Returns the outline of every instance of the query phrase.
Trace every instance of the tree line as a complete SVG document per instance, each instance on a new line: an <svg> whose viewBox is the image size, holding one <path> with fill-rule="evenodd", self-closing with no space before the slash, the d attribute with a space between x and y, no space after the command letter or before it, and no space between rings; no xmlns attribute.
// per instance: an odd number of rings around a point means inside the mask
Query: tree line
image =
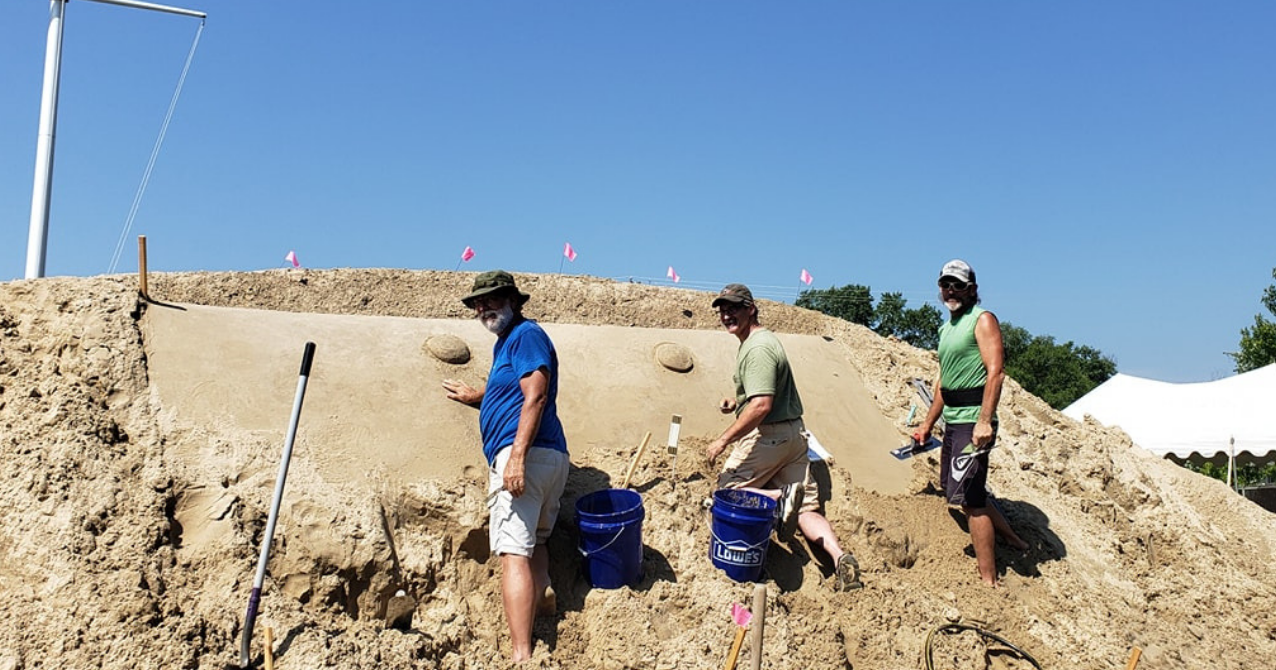
<svg viewBox="0 0 1276 670"><path fill-rule="evenodd" d="M1001 321L1006 373L1028 391L1057 409L1066 407L1115 374L1116 362L1095 348L1070 342L1058 343L1052 336L1036 335L1009 322ZM803 290L794 304L865 326L882 336L897 338L919 348L933 350L938 347L938 330L943 318L941 310L930 304L910 309L900 292L883 292L875 302L869 286L850 284L846 286ZM1276 301L1276 288L1272 297Z"/></svg>

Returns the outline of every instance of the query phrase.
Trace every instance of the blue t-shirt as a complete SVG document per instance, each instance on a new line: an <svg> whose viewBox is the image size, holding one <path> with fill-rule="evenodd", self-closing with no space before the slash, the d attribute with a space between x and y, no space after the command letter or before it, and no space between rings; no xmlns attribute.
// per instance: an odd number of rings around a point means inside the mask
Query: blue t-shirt
<svg viewBox="0 0 1276 670"><path fill-rule="evenodd" d="M514 444L524 400L519 380L541 368L546 370L549 378L546 404L537 433L530 447L552 449L566 453L567 445L556 407L558 372L558 360L553 344L542 328L532 320L521 320L495 343L493 355L493 362L480 408L479 422L484 455L489 465L493 463L499 450Z"/></svg>

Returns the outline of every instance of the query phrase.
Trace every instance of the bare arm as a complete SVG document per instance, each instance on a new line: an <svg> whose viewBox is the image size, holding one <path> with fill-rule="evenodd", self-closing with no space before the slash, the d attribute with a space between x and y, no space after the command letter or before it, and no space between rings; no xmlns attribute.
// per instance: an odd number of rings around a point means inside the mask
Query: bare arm
<svg viewBox="0 0 1276 670"><path fill-rule="evenodd" d="M976 339L987 374L981 406L973 436L976 447L982 447L990 443L993 437L992 422L1001 394L1005 377L1004 368L1004 349L999 323L995 315L990 312L983 312L977 321L975 331Z"/></svg>
<svg viewBox="0 0 1276 670"><path fill-rule="evenodd" d="M710 463L714 462L719 455L725 450L726 446L736 441L760 425L765 417L770 413L773 406L774 396L770 395L759 395L749 398L743 409L732 424L726 430L723 434L707 447L706 454Z"/></svg>
<svg viewBox="0 0 1276 670"><path fill-rule="evenodd" d="M505 488L517 499L525 490L525 456L537 434L548 399L549 376L543 367L521 378L519 383L524 397L514 441L511 447L511 454L503 476Z"/></svg>

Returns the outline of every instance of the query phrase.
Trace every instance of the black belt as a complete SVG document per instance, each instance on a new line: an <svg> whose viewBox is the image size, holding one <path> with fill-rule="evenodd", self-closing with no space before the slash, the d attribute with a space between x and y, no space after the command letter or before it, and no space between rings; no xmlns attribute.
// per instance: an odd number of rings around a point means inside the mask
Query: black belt
<svg viewBox="0 0 1276 670"><path fill-rule="evenodd" d="M941 397L945 405L951 407L964 407L981 406L985 388L984 386L962 389L951 389L940 387Z"/></svg>

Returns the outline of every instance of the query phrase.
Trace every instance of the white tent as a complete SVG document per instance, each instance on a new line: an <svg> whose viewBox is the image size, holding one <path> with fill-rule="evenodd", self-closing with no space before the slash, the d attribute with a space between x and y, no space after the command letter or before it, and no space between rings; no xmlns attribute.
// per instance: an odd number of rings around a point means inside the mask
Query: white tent
<svg viewBox="0 0 1276 670"><path fill-rule="evenodd" d="M1199 383L1168 383L1118 373L1064 410L1064 414L1078 420L1088 415L1107 426L1122 428L1137 445L1162 456L1171 455L1185 460L1195 454L1208 459L1221 454L1228 455L1234 446L1234 453L1263 457L1276 452L1276 363L1253 371L1216 381Z"/></svg>

